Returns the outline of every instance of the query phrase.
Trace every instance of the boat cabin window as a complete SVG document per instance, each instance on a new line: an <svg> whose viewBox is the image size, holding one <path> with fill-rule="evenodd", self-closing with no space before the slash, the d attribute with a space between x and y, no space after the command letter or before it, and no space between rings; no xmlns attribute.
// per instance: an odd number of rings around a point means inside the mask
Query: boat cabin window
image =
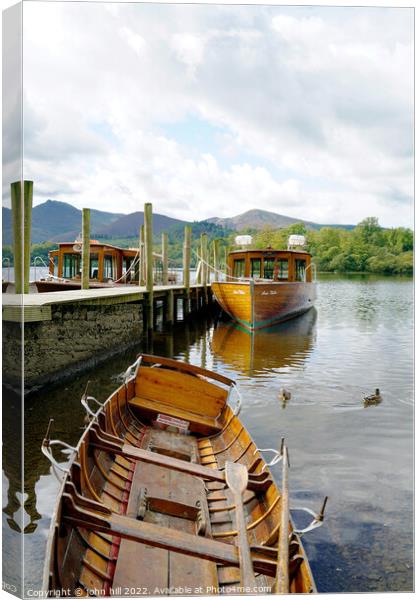
<svg viewBox="0 0 420 600"><path fill-rule="evenodd" d="M260 278L261 276L261 259L259 258L252 258L251 261L251 278Z"/></svg>
<svg viewBox="0 0 420 600"><path fill-rule="evenodd" d="M99 270L98 255L96 254L91 254L90 257L90 267L89 278L92 279L98 279L98 268Z"/></svg>
<svg viewBox="0 0 420 600"><path fill-rule="evenodd" d="M306 261L301 259L296 259L295 262L295 280L298 281L302 281L302 282L306 281Z"/></svg>
<svg viewBox="0 0 420 600"><path fill-rule="evenodd" d="M65 253L63 256L63 277L69 279L79 275L80 271L80 264L81 258L80 254L75 254Z"/></svg>
<svg viewBox="0 0 420 600"><path fill-rule="evenodd" d="M114 277L113 260L113 259L112 255L104 255L104 277L105 279L112 278Z"/></svg>
<svg viewBox="0 0 420 600"><path fill-rule="evenodd" d="M127 281L134 279L134 273L131 272L130 269L133 262L133 258L131 257L124 257L123 262L122 272L123 274L124 275L128 273Z"/></svg>
<svg viewBox="0 0 420 600"><path fill-rule="evenodd" d="M235 259L234 261L233 276L236 277L244 277L245 271L245 259Z"/></svg>
<svg viewBox="0 0 420 600"><path fill-rule="evenodd" d="M287 280L288 278L288 259L278 259L277 264L277 279L282 280Z"/></svg>
<svg viewBox="0 0 420 600"><path fill-rule="evenodd" d="M273 279L274 275L274 258L265 258L264 261L264 273L263 277L266 279Z"/></svg>

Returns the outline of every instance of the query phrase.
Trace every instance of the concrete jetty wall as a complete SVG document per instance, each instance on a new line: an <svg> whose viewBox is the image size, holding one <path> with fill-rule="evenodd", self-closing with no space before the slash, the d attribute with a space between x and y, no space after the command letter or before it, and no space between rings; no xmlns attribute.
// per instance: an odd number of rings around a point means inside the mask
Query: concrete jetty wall
<svg viewBox="0 0 420 600"><path fill-rule="evenodd" d="M139 303L91 306L82 306L75 304L63 304L52 307L51 321L28 322L24 323L24 365L25 389L31 389L63 379L63 375L68 376L82 371L140 342L143 334L143 306ZM7 384L16 385L20 380L21 324L3 321L3 368Z"/></svg>

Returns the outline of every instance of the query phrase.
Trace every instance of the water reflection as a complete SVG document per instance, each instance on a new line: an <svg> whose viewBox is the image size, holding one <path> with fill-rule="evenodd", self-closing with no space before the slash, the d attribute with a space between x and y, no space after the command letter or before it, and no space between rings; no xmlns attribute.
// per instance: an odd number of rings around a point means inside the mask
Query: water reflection
<svg viewBox="0 0 420 600"><path fill-rule="evenodd" d="M314 327L316 320L316 310L312 309L300 317L276 326L252 332L247 331L233 321L225 322L219 322L213 332L211 348L215 355L243 375L254 377L259 377L273 370L287 369L303 363L309 356L312 351L315 341Z"/></svg>

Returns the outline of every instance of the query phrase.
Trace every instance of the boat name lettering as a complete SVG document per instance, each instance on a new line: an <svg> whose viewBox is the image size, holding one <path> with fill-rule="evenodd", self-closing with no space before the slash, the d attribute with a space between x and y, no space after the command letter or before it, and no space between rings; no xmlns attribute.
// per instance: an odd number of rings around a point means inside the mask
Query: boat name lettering
<svg viewBox="0 0 420 600"><path fill-rule="evenodd" d="M235 290L234 289L233 294L236 294L245 295L245 291L241 290Z"/></svg>
<svg viewBox="0 0 420 600"><path fill-rule="evenodd" d="M277 295L277 291L273 290L269 290L265 291L262 291L261 295Z"/></svg>

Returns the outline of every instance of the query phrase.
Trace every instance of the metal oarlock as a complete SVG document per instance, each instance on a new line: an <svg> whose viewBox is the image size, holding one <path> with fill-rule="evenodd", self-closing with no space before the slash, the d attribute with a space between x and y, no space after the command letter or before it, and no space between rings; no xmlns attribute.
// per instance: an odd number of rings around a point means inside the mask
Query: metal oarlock
<svg viewBox="0 0 420 600"><path fill-rule="evenodd" d="M89 401L93 401L98 405L100 409L103 408L103 404L94 397L92 396L88 396L87 393L88 387L90 383L90 381L88 381L83 395L82 394L81 403L82 405L85 409L87 414L92 417L96 417L97 415L90 407L88 403Z"/></svg>
<svg viewBox="0 0 420 600"><path fill-rule="evenodd" d="M94 401L101 409L104 405L95 398L96 397L90 396L83 396L81 399L81 403L82 405L85 409L88 415L93 416L91 417L95 417L98 415L88 406L88 401Z"/></svg>
<svg viewBox="0 0 420 600"><path fill-rule="evenodd" d="M328 496L326 496L323 501L321 509L318 514L310 509L305 507L299 507L291 508L291 510L295 511L299 510L307 513L313 517L313 519L308 526L302 529L295 529L294 532L299 535L302 535L319 527L323 524L325 512L326 504L327 504Z"/></svg>
<svg viewBox="0 0 420 600"><path fill-rule="evenodd" d="M253 453L254 455L258 452L270 452L274 453L274 456L271 461L266 466L270 467L275 465L281 460L282 456L281 452L271 448L256 448Z"/></svg>
<svg viewBox="0 0 420 600"><path fill-rule="evenodd" d="M136 376L137 372L142 360L142 356L140 355L133 364L128 367L123 376L123 380L125 384L126 383L132 378Z"/></svg>
<svg viewBox="0 0 420 600"><path fill-rule="evenodd" d="M231 389L232 392L234 390L237 394L238 398L234 409L234 415L237 416L239 415L242 407L242 397L238 388L236 384L234 384Z"/></svg>
<svg viewBox="0 0 420 600"><path fill-rule="evenodd" d="M44 455L50 462L52 464L54 473L57 475L55 470L57 469L62 472L67 474L70 470L61 464L57 462L52 453L51 448L53 445L61 447L71 451L75 453L77 452L76 448L60 440L50 440L50 432L55 419L51 418L48 425L47 431L44 438L41 446L41 450Z"/></svg>

